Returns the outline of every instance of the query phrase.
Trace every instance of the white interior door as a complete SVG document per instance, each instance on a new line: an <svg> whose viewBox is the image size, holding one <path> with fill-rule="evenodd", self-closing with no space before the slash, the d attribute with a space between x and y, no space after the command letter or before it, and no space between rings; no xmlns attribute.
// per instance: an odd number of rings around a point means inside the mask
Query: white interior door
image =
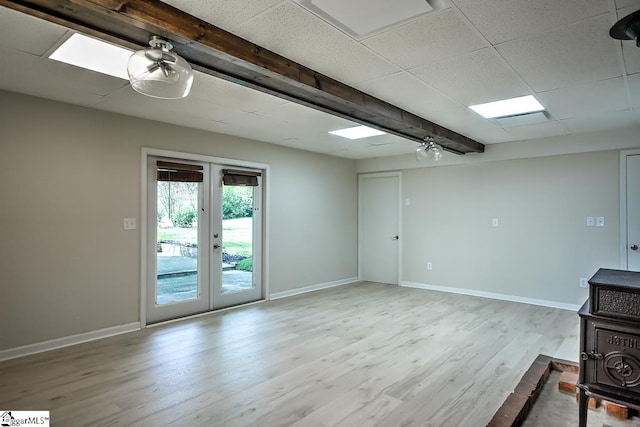
<svg viewBox="0 0 640 427"><path fill-rule="evenodd" d="M640 154L637 155L626 155L626 226L627 230L626 235L626 252L627 270L640 271Z"/></svg>
<svg viewBox="0 0 640 427"><path fill-rule="evenodd" d="M398 284L399 277L400 225L400 174L395 172L390 174L383 174L361 175L359 179L359 216L360 276L362 280L391 284Z"/></svg>

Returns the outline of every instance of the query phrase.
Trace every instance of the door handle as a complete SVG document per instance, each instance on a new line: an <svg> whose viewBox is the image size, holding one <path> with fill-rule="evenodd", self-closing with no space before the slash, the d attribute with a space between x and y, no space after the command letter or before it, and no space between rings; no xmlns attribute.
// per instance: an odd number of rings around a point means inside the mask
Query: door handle
<svg viewBox="0 0 640 427"><path fill-rule="evenodd" d="M399 236L397 235L393 237L390 238L393 240L399 240Z"/></svg>
<svg viewBox="0 0 640 427"><path fill-rule="evenodd" d="M218 249L222 247L220 245L216 243L216 244L213 245L213 249Z"/></svg>
<svg viewBox="0 0 640 427"><path fill-rule="evenodd" d="M636 244L632 244L634 245L630 246L630 249L634 251L637 251L638 250L638 246Z"/></svg>

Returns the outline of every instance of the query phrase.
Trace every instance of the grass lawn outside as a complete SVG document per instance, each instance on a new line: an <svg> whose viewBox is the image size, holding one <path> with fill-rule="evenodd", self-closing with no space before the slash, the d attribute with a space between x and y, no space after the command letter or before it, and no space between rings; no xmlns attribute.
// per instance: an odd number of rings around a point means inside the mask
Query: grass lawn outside
<svg viewBox="0 0 640 427"><path fill-rule="evenodd" d="M226 253L245 256L251 256L252 252L252 218L240 218L238 219L223 220L223 247ZM197 244L197 229L172 227L173 228L158 228L158 241L171 241L194 245Z"/></svg>

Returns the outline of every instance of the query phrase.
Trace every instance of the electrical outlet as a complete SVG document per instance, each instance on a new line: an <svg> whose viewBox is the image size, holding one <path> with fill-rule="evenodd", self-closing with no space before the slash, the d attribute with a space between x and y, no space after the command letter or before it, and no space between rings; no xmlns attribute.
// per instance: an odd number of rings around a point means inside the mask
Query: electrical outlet
<svg viewBox="0 0 640 427"><path fill-rule="evenodd" d="M586 288L588 285L588 279L586 278L580 278L579 281L579 286L582 288Z"/></svg>
<svg viewBox="0 0 640 427"><path fill-rule="evenodd" d="M603 217L597 217L596 220L596 226L599 227L604 227L605 223L605 218Z"/></svg>
<svg viewBox="0 0 640 427"><path fill-rule="evenodd" d="M433 268L432 262L427 262L427 270L432 270Z"/></svg>
<svg viewBox="0 0 640 427"><path fill-rule="evenodd" d="M123 229L126 230L135 230L136 228L136 218L124 218L123 221Z"/></svg>

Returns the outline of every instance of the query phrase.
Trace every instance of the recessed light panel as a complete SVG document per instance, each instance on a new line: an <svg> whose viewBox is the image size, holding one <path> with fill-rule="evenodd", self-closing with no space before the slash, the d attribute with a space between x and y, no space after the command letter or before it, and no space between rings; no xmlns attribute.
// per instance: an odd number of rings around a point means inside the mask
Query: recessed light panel
<svg viewBox="0 0 640 427"><path fill-rule="evenodd" d="M381 135L387 134L386 133L366 126L357 126L355 127L347 128L328 132L331 134L350 139L358 139Z"/></svg>
<svg viewBox="0 0 640 427"><path fill-rule="evenodd" d="M129 58L133 52L127 49L96 39L76 33L69 38L48 57L51 59L123 79L128 80L127 69L127 65Z"/></svg>
<svg viewBox="0 0 640 427"><path fill-rule="evenodd" d="M504 117L541 111L546 110L532 95L526 96L470 106L469 108L486 118Z"/></svg>
<svg viewBox="0 0 640 427"><path fill-rule="evenodd" d="M294 0L309 11L356 39L360 40L431 12L437 9L445 7L443 0L397 0L393 1L385 0Z"/></svg>

